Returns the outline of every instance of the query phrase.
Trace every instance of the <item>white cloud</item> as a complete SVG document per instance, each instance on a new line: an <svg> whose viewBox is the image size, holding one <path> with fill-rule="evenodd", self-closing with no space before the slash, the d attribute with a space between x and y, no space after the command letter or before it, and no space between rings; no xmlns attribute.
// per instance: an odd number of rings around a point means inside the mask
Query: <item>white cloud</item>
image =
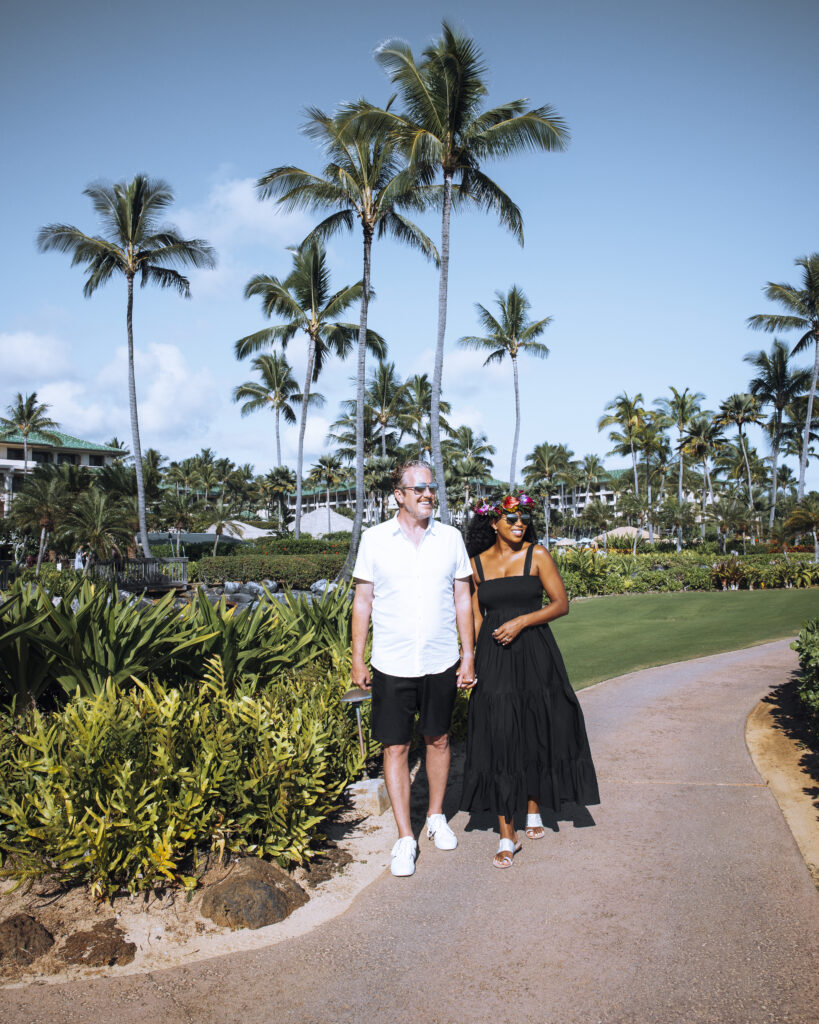
<svg viewBox="0 0 819 1024"><path fill-rule="evenodd" d="M174 217L183 236L203 238L217 250L218 263L216 271L198 271L190 274L197 295L239 294L250 274L258 270L258 258L251 258L251 254L260 247L271 253L286 245L298 244L314 224L302 213L284 213L273 200L261 202L256 198L254 178L223 178L215 182L203 203L178 209Z"/></svg>
<svg viewBox="0 0 819 1024"><path fill-rule="evenodd" d="M27 394L36 389L42 401L42 387L47 382L73 375L71 370L68 344L55 336L28 331L0 332L0 364L4 389L6 393L20 391Z"/></svg>

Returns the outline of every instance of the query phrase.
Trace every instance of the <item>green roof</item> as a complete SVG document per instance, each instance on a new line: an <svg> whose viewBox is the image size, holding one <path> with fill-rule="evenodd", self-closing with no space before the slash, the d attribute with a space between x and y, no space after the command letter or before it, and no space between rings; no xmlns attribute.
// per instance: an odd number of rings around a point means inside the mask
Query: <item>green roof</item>
<svg viewBox="0 0 819 1024"><path fill-rule="evenodd" d="M55 438L59 439L57 443L45 437L37 431L32 431L27 438L29 447L33 445L52 448L60 448L122 455L124 453L119 449L81 439L58 430L50 431ZM19 431L13 430L8 432L0 434L0 439L5 443L24 444L24 437Z"/></svg>

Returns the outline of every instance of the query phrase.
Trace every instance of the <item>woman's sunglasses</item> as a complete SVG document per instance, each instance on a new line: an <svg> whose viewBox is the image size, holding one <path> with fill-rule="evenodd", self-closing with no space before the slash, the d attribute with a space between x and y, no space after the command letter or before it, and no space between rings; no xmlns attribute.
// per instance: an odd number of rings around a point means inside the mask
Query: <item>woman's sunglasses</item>
<svg viewBox="0 0 819 1024"><path fill-rule="evenodd" d="M412 490L415 494L419 496L423 495L426 490L429 490L434 496L439 488L437 482L430 482L432 483L427 483L412 485L403 485L398 489L405 490Z"/></svg>
<svg viewBox="0 0 819 1024"><path fill-rule="evenodd" d="M518 518L523 525L529 525L531 521L531 515L527 513L507 513L503 515L507 523L511 525L515 524L518 520Z"/></svg>

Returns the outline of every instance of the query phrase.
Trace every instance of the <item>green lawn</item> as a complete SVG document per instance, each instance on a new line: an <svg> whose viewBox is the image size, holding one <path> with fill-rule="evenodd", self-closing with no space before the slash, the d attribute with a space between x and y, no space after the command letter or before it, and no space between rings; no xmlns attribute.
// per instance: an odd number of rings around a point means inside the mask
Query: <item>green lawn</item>
<svg viewBox="0 0 819 1024"><path fill-rule="evenodd" d="M806 619L819 616L819 588L801 590L779 590L679 593L611 596L572 602L570 615L553 623L552 628L565 660L574 689L635 670L737 649L794 635Z"/></svg>

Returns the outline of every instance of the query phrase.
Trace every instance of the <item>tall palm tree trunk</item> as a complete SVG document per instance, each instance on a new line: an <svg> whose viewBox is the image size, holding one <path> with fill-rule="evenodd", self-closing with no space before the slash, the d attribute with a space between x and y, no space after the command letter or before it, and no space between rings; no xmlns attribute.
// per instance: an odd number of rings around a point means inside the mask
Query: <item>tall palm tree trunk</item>
<svg viewBox="0 0 819 1024"><path fill-rule="evenodd" d="M678 487L678 501L681 508L683 500L683 484L684 462L684 456L682 450L683 431L681 426L679 429L679 464ZM677 551L681 550L682 544L682 523L677 524Z"/></svg>
<svg viewBox="0 0 819 1024"><path fill-rule="evenodd" d="M450 248L450 222L452 198L452 173L446 172L444 176L444 191L442 221L441 256L439 279L438 314L437 335L430 410L431 420L430 424L433 461L436 479L439 483L439 503L440 519L442 523L449 524L449 518L441 444L440 425L440 403L442 383L444 345L447 311L448 275Z"/></svg>
<svg viewBox="0 0 819 1024"><path fill-rule="evenodd" d="M47 541L48 531L46 526L42 526L38 550L38 554L35 572L35 576L39 576L44 552Z"/></svg>
<svg viewBox="0 0 819 1024"><path fill-rule="evenodd" d="M779 440L779 422L776 423L777 437L772 444L771 461L772 472L771 495L771 505L768 528L772 528L775 516L777 498L778 484L777 476L778 468Z"/></svg>
<svg viewBox="0 0 819 1024"><path fill-rule="evenodd" d="M639 498L638 470L636 454L633 443L630 439L630 447L632 459L634 480L635 496Z"/></svg>
<svg viewBox="0 0 819 1024"><path fill-rule="evenodd" d="M754 508L753 501L753 489L750 465L741 427L738 427L738 432L740 445L742 452L746 470L748 486L748 507L752 513Z"/></svg>
<svg viewBox="0 0 819 1024"><path fill-rule="evenodd" d="M24 430L23 435L24 461L24 478L27 474L28 470L28 444L27 439L28 435Z"/></svg>
<svg viewBox="0 0 819 1024"><path fill-rule="evenodd" d="M145 489L138 419L135 376L133 332L133 275L127 275L127 313L126 317L128 345L128 390L133 452L135 467L137 491L138 518L141 544L145 558L151 558L151 553L147 530Z"/></svg>
<svg viewBox="0 0 819 1024"><path fill-rule="evenodd" d="M316 339L311 330L310 337L305 384L303 392L297 458L296 501L294 529L294 535L296 539L300 538L300 533L302 506L302 494L303 454L306 423L309 401L310 387L312 380L316 346Z"/></svg>
<svg viewBox="0 0 819 1024"><path fill-rule="evenodd" d="M705 537L705 523L707 499L708 487L708 480L707 465L703 459L703 480L702 503L702 511L701 534L703 541Z"/></svg>
<svg viewBox="0 0 819 1024"><path fill-rule="evenodd" d="M518 375L517 357L512 354L511 359L513 370L514 389L515 399L515 426L510 469L510 492L514 491L515 485L516 461L519 438L520 422L519 376Z"/></svg>
<svg viewBox="0 0 819 1024"><path fill-rule="evenodd" d="M275 410L275 431L276 443L277 467L282 465L281 455L280 434L280 411L278 407Z"/></svg>
<svg viewBox="0 0 819 1024"><path fill-rule="evenodd" d="M806 412L806 420L800 462L800 472L798 486L797 500L802 501L804 494L805 478L808 455L814 401L819 375L819 336L814 339L815 349L815 359Z"/></svg>
<svg viewBox="0 0 819 1024"><path fill-rule="evenodd" d="M330 485L328 479L327 484L327 517L328 533L332 532L331 531L331 520L330 497Z"/></svg>
<svg viewBox="0 0 819 1024"><path fill-rule="evenodd" d="M355 510L349 550L340 574L341 578L350 580L360 540L364 515L365 501L364 465L365 461L364 452L365 441L364 434L365 381L366 369L366 343L370 290L372 231L365 225L363 231L363 285L361 301L358 343L356 389L356 417Z"/></svg>

